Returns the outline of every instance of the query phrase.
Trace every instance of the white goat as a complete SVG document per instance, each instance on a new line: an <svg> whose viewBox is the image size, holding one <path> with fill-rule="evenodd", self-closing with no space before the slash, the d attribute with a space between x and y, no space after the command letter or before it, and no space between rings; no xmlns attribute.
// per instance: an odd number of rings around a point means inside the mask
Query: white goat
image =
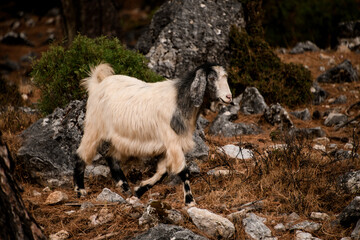
<svg viewBox="0 0 360 240"><path fill-rule="evenodd" d="M164 157L158 162L156 174L149 179L141 182L140 186L135 188L135 196L140 197L150 188L164 177L167 173L178 174L183 181L184 189L185 205L195 204L189 185L189 172L186 166L184 154L194 147L193 134L200 110L212 101L217 100L227 103L231 103L232 97L227 81L227 74L223 68L214 64L205 64L199 67L182 79L164 81L153 83L147 83L132 77L121 75L114 75L113 69L107 64L100 64L92 70L89 78L84 79L82 83L86 88L89 94L85 122L84 134L76 155L76 164L74 172L75 191L81 196L86 194L84 187L84 175L85 163L90 164L96 153L98 147L103 140L111 143L109 153L106 159L109 165L112 175L118 187L122 187L126 194L132 194L127 181L119 165L120 160L125 161L131 156L141 157L162 155Z"/></svg>

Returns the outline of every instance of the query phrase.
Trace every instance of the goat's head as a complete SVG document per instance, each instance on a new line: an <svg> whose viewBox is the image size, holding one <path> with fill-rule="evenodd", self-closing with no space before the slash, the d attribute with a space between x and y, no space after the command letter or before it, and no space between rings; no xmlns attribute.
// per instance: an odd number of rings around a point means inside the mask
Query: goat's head
<svg viewBox="0 0 360 240"><path fill-rule="evenodd" d="M211 64L206 64L197 68L194 79L191 85L190 91L190 95L196 107L198 107L202 104L205 94L209 99L211 101L219 101L225 103L232 103L232 95L228 83L227 78L227 74L225 70L222 66Z"/></svg>

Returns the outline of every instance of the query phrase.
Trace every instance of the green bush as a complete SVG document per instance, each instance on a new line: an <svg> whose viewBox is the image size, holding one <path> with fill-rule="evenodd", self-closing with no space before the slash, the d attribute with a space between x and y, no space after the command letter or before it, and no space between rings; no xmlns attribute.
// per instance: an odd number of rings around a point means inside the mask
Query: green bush
<svg viewBox="0 0 360 240"><path fill-rule="evenodd" d="M247 86L252 86L258 89L268 103L281 103L290 107L301 105L310 102L312 98L310 91L312 85L311 72L300 65L282 63L265 40L258 36L251 37L244 31L240 31L233 26L230 32L230 43L229 43L231 54L229 74L229 81L236 95L242 93Z"/></svg>
<svg viewBox="0 0 360 240"><path fill-rule="evenodd" d="M147 61L143 55L127 49L116 38L100 37L93 39L84 36L78 35L66 50L63 46L55 45L51 46L49 50L43 54L41 58L34 62L31 74L35 84L41 91L41 98L39 101L39 108L43 113L48 114L52 112L56 107L63 107L73 100L85 97L85 90L79 86L80 80L87 77L91 66L95 66L101 62L106 62L112 65L116 74L122 74L132 76L148 82L155 82L163 79L146 67Z"/></svg>

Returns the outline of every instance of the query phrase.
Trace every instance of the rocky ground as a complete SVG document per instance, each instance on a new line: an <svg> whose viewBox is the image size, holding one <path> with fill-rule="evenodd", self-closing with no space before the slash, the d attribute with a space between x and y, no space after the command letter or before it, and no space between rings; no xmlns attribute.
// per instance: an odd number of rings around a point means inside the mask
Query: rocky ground
<svg viewBox="0 0 360 240"><path fill-rule="evenodd" d="M303 140L285 139L277 133L279 125L272 125L266 122L263 114L247 115L237 111L234 123L257 124L263 130L259 134L230 137L215 136L209 133L210 127L205 127L205 139L209 149L208 157L204 160L195 160L200 172L191 180L192 190L197 202L197 208L185 209L183 203L182 186L172 184L159 184L143 196L140 203L131 201L126 203L116 195L113 203L105 203L98 197L106 189L120 193L108 175L90 176L88 180L89 192L86 198L77 198L70 185L55 182L44 185L34 182L18 166L17 171L24 190L22 195L27 207L48 237L64 229L63 235L71 239L130 239L144 232L158 223L171 223L190 230L199 235L212 239L222 238L239 239L263 239L267 238L292 239L311 235L321 239L338 239L350 236L354 230L356 221L345 226L338 224L338 216L354 199L357 194L346 191L338 187L338 178L346 173L360 169L358 157L340 158L331 155L334 149L350 151L354 148L358 154L359 136L357 121L337 130L333 125L325 126L325 120L331 112L346 114L351 119L360 114L359 105L350 106L360 101L360 82L344 83L321 83L320 86L330 94L325 101L318 105L311 104L292 109L283 106L288 113L307 108L310 114L310 120L301 120L289 114L295 128L311 128L320 127L324 130L326 138L317 137ZM8 19L6 13L1 12L0 35L4 37L10 31L26 33L26 37L19 45L9 45L4 42L0 43L2 75L6 80L18 85L27 106L33 106L39 96L37 89L32 85L28 75L31 68L26 56L38 56L47 49L49 39L62 39L60 20L56 11L40 17L33 15L20 16L16 19ZM348 59L356 70L360 70L360 54L348 51L323 50L298 54L277 53L284 62L296 62L308 67L314 79L324 72ZM20 126L14 130L3 129L4 138L8 143L12 152L16 154L20 145L17 135L30 124L41 116L24 114L20 117L31 120L18 122L28 124ZM229 144L248 149L254 153L253 157L242 159L222 153L219 148ZM167 228L167 231L185 234L190 239L201 239L198 235L190 238L190 234L183 229L172 229L160 224L157 228ZM289 150L277 156L272 149L279 144L288 144ZM203 116L210 122L214 121L218 114L209 112ZM213 220L222 224L204 226ZM341 95L345 96L347 100L336 102ZM198 220L197 216L206 216L204 220ZM200 209L210 210L213 215ZM251 228L255 223L256 229Z"/></svg>

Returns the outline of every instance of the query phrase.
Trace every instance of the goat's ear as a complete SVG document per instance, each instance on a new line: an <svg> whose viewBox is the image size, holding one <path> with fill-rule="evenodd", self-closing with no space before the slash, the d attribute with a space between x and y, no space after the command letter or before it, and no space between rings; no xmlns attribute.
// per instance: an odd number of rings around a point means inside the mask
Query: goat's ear
<svg viewBox="0 0 360 240"><path fill-rule="evenodd" d="M206 73L202 70L204 69L199 69L198 71L197 69L196 75L191 85L190 90L190 95L195 107L200 107L203 101L204 96L206 87L206 81L207 83L206 77Z"/></svg>

